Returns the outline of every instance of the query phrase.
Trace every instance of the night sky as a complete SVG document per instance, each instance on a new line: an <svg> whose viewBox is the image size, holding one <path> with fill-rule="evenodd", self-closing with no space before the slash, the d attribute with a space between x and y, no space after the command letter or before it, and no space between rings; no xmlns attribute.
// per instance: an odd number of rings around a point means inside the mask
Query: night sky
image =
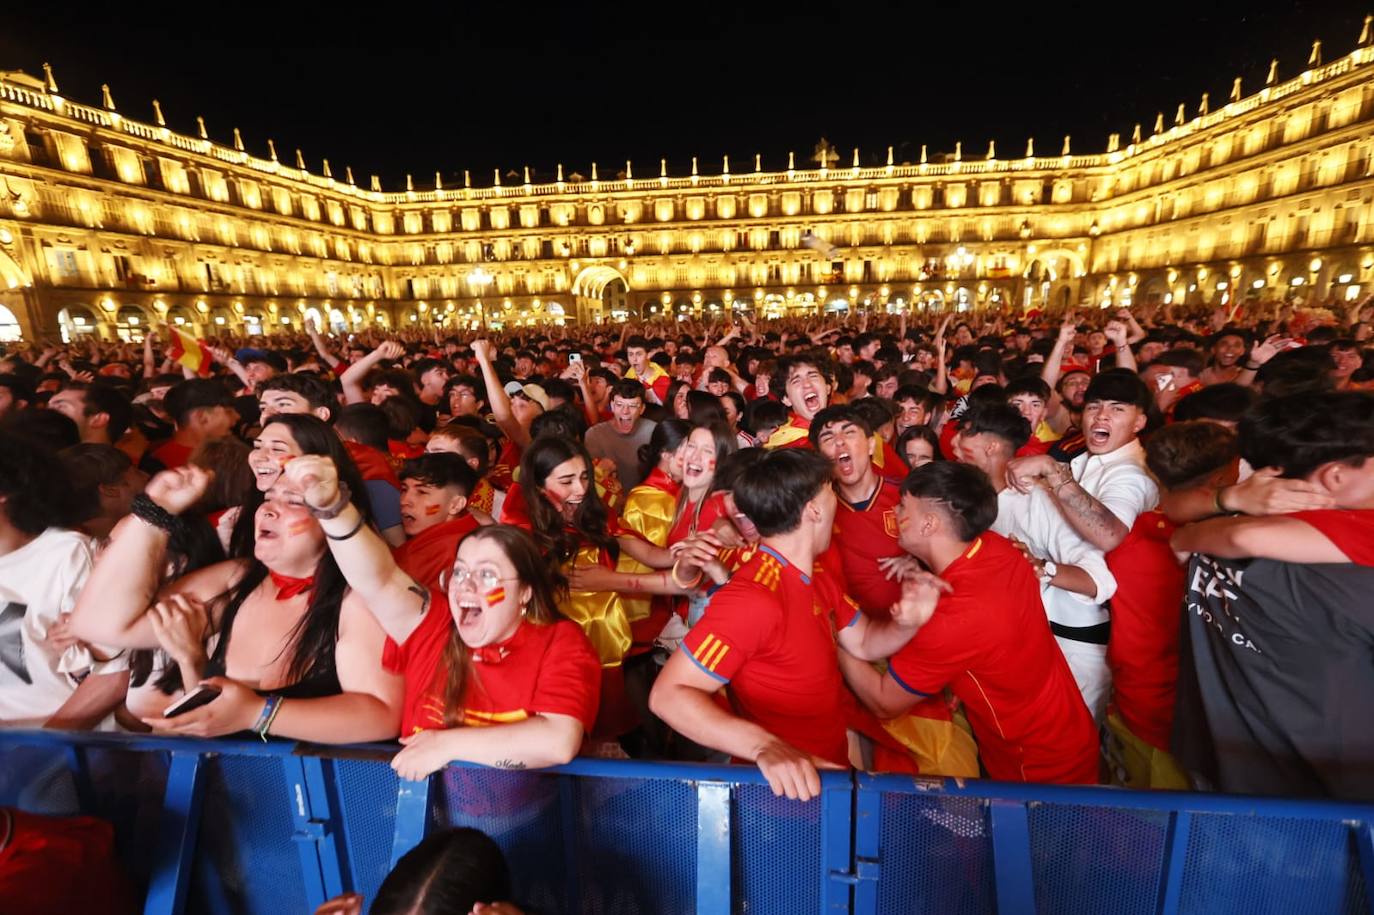
<svg viewBox="0 0 1374 915"><path fill-rule="evenodd" d="M188 4L139 22L129 2L108 3L103 12L10 2L0 19L0 67L39 74L44 60L52 62L64 97L99 105L101 82L109 82L120 112L151 122L151 99L158 98L172 128L194 135L196 114L205 116L211 137L227 145L238 125L250 150L265 157L268 136L288 163L300 146L313 172L327 156L338 178L350 164L360 184L376 172L391 191L412 171L419 189L430 187L437 168L452 187L469 168L477 185L490 185L493 166L509 173L529 164L536 180L552 180L555 164L586 175L595 159L603 179L613 178L633 158L636 178L656 176L660 157L668 157L670 174L685 175L695 154L704 173L716 173L726 152L734 172L751 170L756 151L767 169L783 169L789 149L806 168L818 137L829 137L847 165L856 144L866 165L883 164L888 144L896 147L896 161L917 161L922 143L935 155L962 139L965 157L982 157L993 138L1001 158L1020 157L1033 134L1038 155L1058 154L1064 133L1072 134L1075 153L1101 152L1111 130L1128 137L1136 121L1148 132L1159 110L1170 124L1179 101L1193 114L1203 90L1224 105L1234 76L1243 75L1247 94L1261 86L1271 57L1279 57L1281 79L1303 70L1313 38L1322 38L1327 62L1349 52L1373 3L1251 3L1026 3L1007 8L963 0L940 7L911 0L893 4L833 3L822 13L812 5L745 4L715 13L707 4L565 5L550 13L516 1L439 14L405 3L379 4L367 15L347 6L278 4L259 16L247 4L215 4L213 21Z"/></svg>

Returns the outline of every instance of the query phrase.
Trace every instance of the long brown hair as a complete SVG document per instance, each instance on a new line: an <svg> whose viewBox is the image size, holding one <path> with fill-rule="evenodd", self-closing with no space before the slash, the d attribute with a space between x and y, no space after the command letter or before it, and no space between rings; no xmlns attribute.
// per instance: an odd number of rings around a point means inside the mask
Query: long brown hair
<svg viewBox="0 0 1374 915"><path fill-rule="evenodd" d="M513 566L521 586L529 587L533 593L524 614L528 620L539 625L548 625L565 618L558 608L558 600L566 591L567 582L555 566L544 559L531 536L522 529L509 525L499 524L476 528L463 538L464 542L474 539L494 540ZM444 694L444 722L447 729L463 725L463 697L469 675L472 671L471 651L462 641L456 625L443 653L440 677L445 677Z"/></svg>

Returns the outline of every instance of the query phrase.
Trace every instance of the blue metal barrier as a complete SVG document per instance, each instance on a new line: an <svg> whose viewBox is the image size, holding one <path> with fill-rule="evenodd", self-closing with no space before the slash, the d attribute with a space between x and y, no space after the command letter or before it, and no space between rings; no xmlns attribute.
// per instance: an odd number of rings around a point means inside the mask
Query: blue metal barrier
<svg viewBox="0 0 1374 915"><path fill-rule="evenodd" d="M399 781L386 764L394 746L320 747L282 742L205 741L122 735L0 731L0 804L85 812L111 819L125 867L146 892L146 913L308 913L327 897L352 890L371 898L396 860L432 829L471 824L490 834L507 854L520 902L539 913L840 913L1275 912L1374 912L1374 806L1234 797L823 773L821 799L805 804L775 798L754 768L587 760L543 772L511 772L455 765L422 783Z"/></svg>

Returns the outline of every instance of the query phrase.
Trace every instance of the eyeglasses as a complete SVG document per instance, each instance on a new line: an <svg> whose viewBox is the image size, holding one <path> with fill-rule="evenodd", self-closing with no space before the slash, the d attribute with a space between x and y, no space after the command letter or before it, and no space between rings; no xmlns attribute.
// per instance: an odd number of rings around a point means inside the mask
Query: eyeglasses
<svg viewBox="0 0 1374 915"><path fill-rule="evenodd" d="M519 581L518 576L502 577L494 570L485 568L474 571L465 566L457 565L446 573L441 574L439 583L442 590L446 591L452 588L461 588L471 580L477 589L485 592L494 589L500 582Z"/></svg>

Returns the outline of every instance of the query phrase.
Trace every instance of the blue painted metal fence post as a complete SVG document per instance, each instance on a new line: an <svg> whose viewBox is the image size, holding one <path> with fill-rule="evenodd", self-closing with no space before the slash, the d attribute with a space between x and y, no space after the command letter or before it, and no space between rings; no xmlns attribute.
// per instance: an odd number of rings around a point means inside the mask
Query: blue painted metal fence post
<svg viewBox="0 0 1374 915"><path fill-rule="evenodd" d="M1012 915L1018 913L1035 914L1034 884L1030 848L1028 814L1024 801L995 799L990 801L989 812L992 833L997 909L998 915Z"/></svg>
<svg viewBox="0 0 1374 915"><path fill-rule="evenodd" d="M1374 821L1366 820L1355 825L1356 834L1357 854L1364 881L1365 891L1369 912L1374 915Z"/></svg>
<svg viewBox="0 0 1374 915"><path fill-rule="evenodd" d="M856 873L860 879L855 882L852 912L856 915L878 915L878 887L881 876L881 807L882 791L866 783L866 776L860 775L856 777L854 793L853 849Z"/></svg>
<svg viewBox="0 0 1374 915"><path fill-rule="evenodd" d="M851 888L859 877L853 854L853 808L855 787L853 777L847 773L842 776L822 773L821 800L821 910L824 915L837 915L850 912Z"/></svg>
<svg viewBox="0 0 1374 915"><path fill-rule="evenodd" d="M202 758L198 753L172 752L153 866L144 908L145 915L179 915L184 909L192 872L192 860L195 852L204 793Z"/></svg>
<svg viewBox="0 0 1374 915"><path fill-rule="evenodd" d="M417 782L401 778L398 782L396 811L390 867L394 869L401 857L425 839L428 823L428 814L432 776Z"/></svg>
<svg viewBox="0 0 1374 915"><path fill-rule="evenodd" d="M732 832L731 801L731 785L718 782L698 782L697 787L697 844L696 911L699 915L728 915L732 910L731 836Z"/></svg>
<svg viewBox="0 0 1374 915"><path fill-rule="evenodd" d="M1172 915L1178 911L1191 828L1191 814L1187 811L1178 811L1170 814L1165 838L1163 860L1157 911L1162 915Z"/></svg>
<svg viewBox="0 0 1374 915"><path fill-rule="evenodd" d="M344 876L348 871L339 832L336 828L326 786L333 773L325 774L323 760L317 757L288 756L281 758L294 827L293 839L297 842L308 906L314 909L328 899L352 889L345 885Z"/></svg>

